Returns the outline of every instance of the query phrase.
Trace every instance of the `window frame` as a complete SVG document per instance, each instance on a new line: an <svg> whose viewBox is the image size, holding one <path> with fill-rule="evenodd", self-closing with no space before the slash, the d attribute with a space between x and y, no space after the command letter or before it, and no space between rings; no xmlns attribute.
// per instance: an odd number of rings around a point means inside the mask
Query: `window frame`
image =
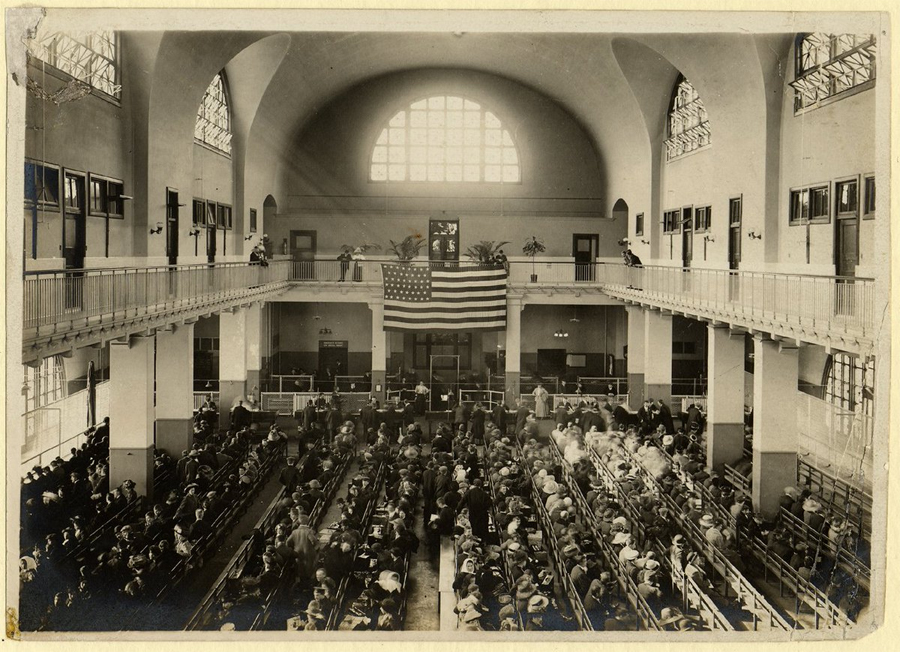
<svg viewBox="0 0 900 652"><path fill-rule="evenodd" d="M743 196L742 194L729 197L728 227L740 227L742 224L742 217L743 209L742 202ZM738 212L737 222L734 218L734 206L739 206Z"/></svg>
<svg viewBox="0 0 900 652"><path fill-rule="evenodd" d="M232 100L227 76L224 68L213 76L204 93L197 108L197 114L195 118L194 137L194 143L213 152L229 158L233 156L234 121ZM221 127L204 115L201 115L201 110L211 87L217 78L221 79L223 99L228 127L223 130L229 135L227 150L221 148L215 144L197 136L197 125L201 119L219 128ZM201 129L202 134L206 134L205 129Z"/></svg>
<svg viewBox="0 0 900 652"><path fill-rule="evenodd" d="M120 199L124 192L124 182L119 179L105 175L90 172L87 176L85 201L87 205L86 215L90 216L124 220L124 200ZM94 187L95 181L102 184L104 197L103 198L105 210L94 209L94 200L95 192ZM115 185L120 189L118 202L111 199L115 196L110 191ZM120 212L115 212L111 209L116 204L119 208Z"/></svg>
<svg viewBox="0 0 900 652"><path fill-rule="evenodd" d="M257 209L253 208L249 208L249 214L248 223L249 233L256 233L258 226L258 216Z"/></svg>
<svg viewBox="0 0 900 652"><path fill-rule="evenodd" d="M215 211L216 217L216 225L219 230L232 230L233 226L233 213L231 205L220 202L216 202L216 207Z"/></svg>
<svg viewBox="0 0 900 652"><path fill-rule="evenodd" d="M218 228L218 219L217 202L209 200L203 200L206 208L206 217L205 226L208 227Z"/></svg>
<svg viewBox="0 0 900 652"><path fill-rule="evenodd" d="M392 110L381 124L368 150L367 182L377 184L399 183L406 184L461 184L465 186L483 184L490 186L505 185L522 185L524 177L524 168L520 148L505 120L498 113L481 102L461 94L446 93L415 97L400 109ZM462 169L462 177L458 180L446 180L448 166L457 164L447 162L446 152L449 147L445 142L441 145L442 161L431 163L427 158L431 144L418 145L426 150L426 161L422 163L412 161L411 148L415 146L410 133L412 129L424 129L428 141L432 129L443 129L446 135L448 129L456 129L445 122L443 126L430 124L428 117L424 127L414 127L411 114L415 111L424 111L427 116L433 112L457 112L456 109L446 109L447 99L461 99L463 103L460 113L472 112L476 109L466 107L466 103L475 104L479 116L478 164L479 177L477 181L465 179L465 168L476 164L465 162L465 149L473 145L466 145L464 140L458 147L463 151L463 160L459 165ZM402 129L404 133L402 146L405 160L393 163L404 165L404 179L391 179L390 140L386 143L379 143L383 134L393 129ZM485 179L486 169L491 164L486 161L486 149L499 149L501 160L498 166L500 170L500 180L494 181ZM516 158L515 165L518 175L515 181L503 180L503 169L514 164L503 163L503 149L513 149ZM427 168L432 165L442 165L444 180L432 180L428 178ZM495 129L500 131L501 144L493 146L486 143L486 131ZM411 165L425 165L426 174L424 179L411 179L410 170ZM372 171L375 165L385 165L385 178L376 178ZM405 114L403 127L392 127L391 123L400 113ZM444 101L444 109L430 108L430 100L439 98ZM486 126L487 114L492 114L499 124L496 128ZM385 161L374 161L376 149L385 148ZM473 130L463 122L459 128L465 140L465 130ZM503 145L504 135L510 139L511 145ZM423 100L426 104L424 109L414 107Z"/></svg>
<svg viewBox="0 0 900 652"><path fill-rule="evenodd" d="M63 170L61 166L36 159L32 159L25 157L23 175L25 178L24 193L24 205L28 208L32 208L36 206L38 210L45 211L58 211L62 209L64 204L63 191ZM46 179L46 170L50 170L55 171L57 177L55 201L51 202L43 200L38 197L38 169L44 171L40 176L41 180ZM27 177L29 165L33 167L35 194L35 198L32 199L27 196L28 186L29 185ZM48 187L43 183L39 187Z"/></svg>
<svg viewBox="0 0 900 652"><path fill-rule="evenodd" d="M642 212L635 215L635 236L644 236L644 213Z"/></svg>
<svg viewBox="0 0 900 652"><path fill-rule="evenodd" d="M709 231L711 227L711 204L707 204L694 207L694 225L693 232L701 234ZM703 221L700 220L701 211L704 215Z"/></svg>
<svg viewBox="0 0 900 652"><path fill-rule="evenodd" d="M876 175L873 173L864 173L862 176L862 194L863 198L861 219L866 220L872 220L876 218L877 206L875 202L877 198L877 192ZM870 199L869 196L870 190L868 181L872 182L871 194L873 195L872 200L871 210L869 210Z"/></svg>
<svg viewBox="0 0 900 652"><path fill-rule="evenodd" d="M789 226L804 226L808 224L830 224L832 215L831 210L832 185L830 181L826 181L802 186L793 187L789 189L789 203L788 208ZM813 207L812 192L824 190L828 193L824 203L827 212L826 215L812 216ZM803 193L809 193L809 199L807 204L809 207L809 215L806 217L795 217L794 212L794 198L796 194L802 196Z"/></svg>
<svg viewBox="0 0 900 652"><path fill-rule="evenodd" d="M794 116L799 115L874 87L877 79L877 34L871 34L869 39L865 40L842 52L837 52L840 38L846 36L858 37L858 34L836 34L817 32L797 34L794 49L794 80L788 83L794 90ZM868 59L868 65L855 68L854 73L866 66L869 70L869 78L839 90L837 86L841 75L834 70L841 67L841 62L852 60L855 55ZM803 45L812 36L828 37L826 59L806 67L803 62L804 55ZM816 85L817 100L804 103L804 88L810 80Z"/></svg>
<svg viewBox="0 0 900 652"><path fill-rule="evenodd" d="M192 201L192 226L198 227L207 225L206 218L206 200L196 197L194 197ZM199 207L200 211L199 216L202 219L198 220L197 208Z"/></svg>
<svg viewBox="0 0 900 652"><path fill-rule="evenodd" d="M665 130L666 164L711 147L711 131L708 113L698 91L694 86L683 74L679 74L673 87L665 116ZM681 104L681 90L686 84L694 98L689 101ZM690 122L690 126L685 126L685 121ZM678 124L677 130L673 125ZM685 148L689 143L690 149Z"/></svg>
<svg viewBox="0 0 900 652"><path fill-rule="evenodd" d="M661 222L664 235L673 235L681 233L681 228L680 219L682 208L676 208L674 209L664 210ZM671 221L671 229L669 223Z"/></svg>
<svg viewBox="0 0 900 652"><path fill-rule="evenodd" d="M55 64L40 57L33 53L30 48L26 48L27 62L44 73L61 81L68 83L74 81L78 81L89 86L91 90L90 94L117 106L121 106L122 83L122 57L121 36L118 30L105 30L113 33L115 55L113 59L108 59L60 30L45 36L52 37L61 34L79 43L84 48L93 52L97 56L102 57L110 62L115 73L115 78L112 84L114 93L112 94L92 84L90 80L77 77L59 67ZM91 32L92 35L104 30L96 30Z"/></svg>
<svg viewBox="0 0 900 652"><path fill-rule="evenodd" d="M833 200L834 206L834 215L836 220L845 219L857 219L861 213L861 187L859 174L840 178L833 180L834 194ZM855 184L856 190L856 210L839 212L839 188L845 184Z"/></svg>

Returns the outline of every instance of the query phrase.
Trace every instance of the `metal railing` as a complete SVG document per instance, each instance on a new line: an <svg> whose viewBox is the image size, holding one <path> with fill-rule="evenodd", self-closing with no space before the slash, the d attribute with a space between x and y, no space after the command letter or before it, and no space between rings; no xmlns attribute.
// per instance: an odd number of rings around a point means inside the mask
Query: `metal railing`
<svg viewBox="0 0 900 652"><path fill-rule="evenodd" d="M273 261L267 266L243 263L220 263L216 264L31 272L25 273L23 307L25 339L57 332L62 329L87 325L112 323L131 318L155 315L178 309L251 296L263 287L284 284L291 278L291 261Z"/></svg>

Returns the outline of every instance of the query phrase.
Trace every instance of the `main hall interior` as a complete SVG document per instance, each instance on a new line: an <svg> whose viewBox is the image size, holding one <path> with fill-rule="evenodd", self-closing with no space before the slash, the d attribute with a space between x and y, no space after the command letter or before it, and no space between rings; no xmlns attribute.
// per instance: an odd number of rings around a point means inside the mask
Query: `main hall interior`
<svg viewBox="0 0 900 652"><path fill-rule="evenodd" d="M889 178L885 138L890 96L887 18L875 13L720 16L591 12L575 24L541 23L531 14L472 16L285 12L117 12L23 12L12 58L10 167L9 268L10 311L7 469L22 484L9 498L10 597L24 638L155 630L281 632L290 640L317 640L317 630L335 630L357 641L379 631L430 632L462 640L503 632L563 631L601 639L616 631L705 633L852 636L880 620L883 607L888 331Z"/></svg>

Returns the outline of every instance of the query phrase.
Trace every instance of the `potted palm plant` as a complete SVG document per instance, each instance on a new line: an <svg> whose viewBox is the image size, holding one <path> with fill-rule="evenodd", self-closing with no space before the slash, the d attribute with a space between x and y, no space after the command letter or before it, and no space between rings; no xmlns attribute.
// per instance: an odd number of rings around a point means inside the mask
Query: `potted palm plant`
<svg viewBox="0 0 900 652"><path fill-rule="evenodd" d="M542 253L547 250L545 244L536 238L536 236L532 236L532 238L525 243L522 250L524 254L532 259L532 267L531 282L537 282L537 276L535 268L535 258L537 254Z"/></svg>
<svg viewBox="0 0 900 652"><path fill-rule="evenodd" d="M474 262L487 265L495 262L498 253L503 246L510 243L506 240L498 243L494 241L481 241L476 244L469 246L466 252L466 256Z"/></svg>
<svg viewBox="0 0 900 652"><path fill-rule="evenodd" d="M387 249L388 252L394 254L400 263L409 263L419 255L422 247L425 242L425 238L420 234L415 232L405 237L400 243L389 239L390 245Z"/></svg>

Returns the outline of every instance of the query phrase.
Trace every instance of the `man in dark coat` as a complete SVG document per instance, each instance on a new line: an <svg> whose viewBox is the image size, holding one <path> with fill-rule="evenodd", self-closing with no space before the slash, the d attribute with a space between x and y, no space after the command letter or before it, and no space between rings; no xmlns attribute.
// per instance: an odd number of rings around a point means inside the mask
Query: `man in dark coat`
<svg viewBox="0 0 900 652"><path fill-rule="evenodd" d="M483 490L481 479L475 479L471 486L457 506L457 513L464 508L468 508L470 522L473 535L479 538L483 541L487 539L489 519L491 504L490 496Z"/></svg>
<svg viewBox="0 0 900 652"><path fill-rule="evenodd" d="M519 436L525 425L525 423L530 412L529 408L520 401L517 400L515 435Z"/></svg>
<svg viewBox="0 0 900 652"><path fill-rule="evenodd" d="M376 413L372 401L368 401L360 410L360 418L362 426L362 433L368 433L369 429L375 427L376 421Z"/></svg>
<svg viewBox="0 0 900 652"><path fill-rule="evenodd" d="M468 428L469 414L469 408L465 405L459 402L454 409L454 417L453 424L454 430L458 430L462 425L463 429Z"/></svg>
<svg viewBox="0 0 900 652"><path fill-rule="evenodd" d="M501 432L504 436L506 434L507 424L507 409L505 404L501 402L494 409L492 413L492 419L494 424Z"/></svg>
<svg viewBox="0 0 900 652"><path fill-rule="evenodd" d="M661 399L658 399L657 404L659 413L658 418L659 424L664 426L667 434L674 434L675 432L674 424L671 411L668 405Z"/></svg>
<svg viewBox="0 0 900 652"><path fill-rule="evenodd" d="M554 415L555 422L558 424L562 423L564 427L567 425L570 419L570 414L568 410L564 401L560 401L559 405L556 408Z"/></svg>
<svg viewBox="0 0 900 652"><path fill-rule="evenodd" d="M435 493L437 472L433 461L429 461L426 468L422 473L421 484L421 488L423 500L423 517L424 523L427 527L431 516L434 511L436 503L436 495Z"/></svg>
<svg viewBox="0 0 900 652"><path fill-rule="evenodd" d="M477 402L471 416L471 430L474 440L479 443L483 441L485 429L485 420L486 414L480 403Z"/></svg>
<svg viewBox="0 0 900 652"><path fill-rule="evenodd" d="M251 421L250 411L243 405L243 401L239 400L238 405L233 408L231 417L233 427L237 429L241 429L250 425Z"/></svg>

